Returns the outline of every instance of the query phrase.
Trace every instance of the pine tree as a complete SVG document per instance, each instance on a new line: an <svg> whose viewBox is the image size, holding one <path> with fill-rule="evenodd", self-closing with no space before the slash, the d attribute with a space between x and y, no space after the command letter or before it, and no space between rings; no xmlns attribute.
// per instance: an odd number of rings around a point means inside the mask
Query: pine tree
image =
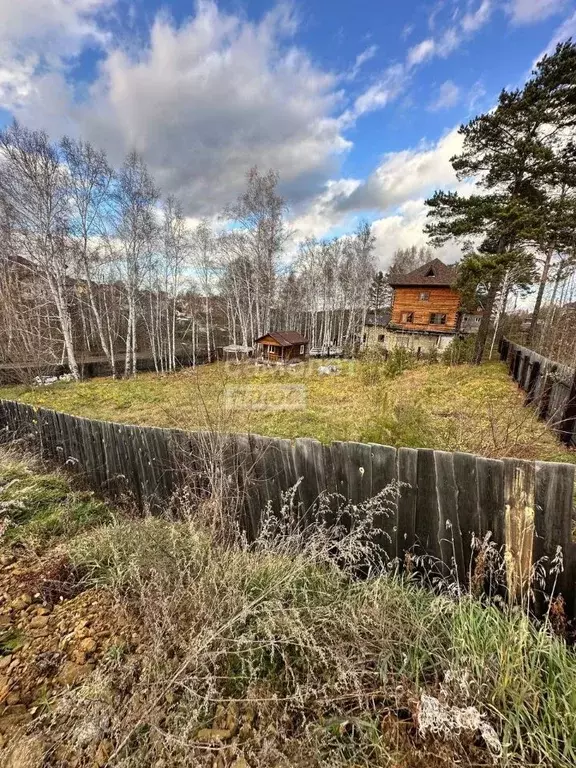
<svg viewBox="0 0 576 768"><path fill-rule="evenodd" d="M379 271L375 275L371 285L369 298L370 302L370 308L373 310L375 317L384 305L383 303L386 285L386 279L383 272Z"/></svg>
<svg viewBox="0 0 576 768"><path fill-rule="evenodd" d="M476 339L475 362L481 362L487 338L495 300L510 269L495 268L495 258L498 263L514 263L512 274L526 276L533 270L533 253L524 247L529 241L533 242L535 217L546 205L545 189L558 172L558 150L565 142L565 131L576 123L576 46L569 42L559 45L552 56L544 57L523 90L501 91L496 109L474 119L459 129L463 139L463 151L451 160L459 180L474 178L477 186L483 193L464 198L455 193L437 192L429 201L431 223L425 228L435 245L455 238L467 241L470 251L475 242L482 241L473 273L487 285L483 318Z"/></svg>

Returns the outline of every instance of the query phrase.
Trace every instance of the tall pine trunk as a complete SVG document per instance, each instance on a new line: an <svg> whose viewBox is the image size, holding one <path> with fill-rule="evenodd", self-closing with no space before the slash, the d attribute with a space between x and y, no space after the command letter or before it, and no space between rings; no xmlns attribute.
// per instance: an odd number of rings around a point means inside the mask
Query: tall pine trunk
<svg viewBox="0 0 576 768"><path fill-rule="evenodd" d="M490 284L485 306L477 336L474 355L474 363L477 365L481 364L483 357L485 348L487 341L492 313L496 297L501 286L501 280L494 278Z"/></svg>

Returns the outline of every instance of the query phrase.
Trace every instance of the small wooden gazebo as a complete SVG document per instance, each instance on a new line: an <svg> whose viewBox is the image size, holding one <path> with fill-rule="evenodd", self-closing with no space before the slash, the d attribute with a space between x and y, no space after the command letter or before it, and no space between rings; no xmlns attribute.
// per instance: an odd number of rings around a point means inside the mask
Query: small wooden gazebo
<svg viewBox="0 0 576 768"><path fill-rule="evenodd" d="M294 331L277 331L270 332L260 337L255 340L257 359L272 362L290 362L307 359L309 343L307 339L298 332Z"/></svg>

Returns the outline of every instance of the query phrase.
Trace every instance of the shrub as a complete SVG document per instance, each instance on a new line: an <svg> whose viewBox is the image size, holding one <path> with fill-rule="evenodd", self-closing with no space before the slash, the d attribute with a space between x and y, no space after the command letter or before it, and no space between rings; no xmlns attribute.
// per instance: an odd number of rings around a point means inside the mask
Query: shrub
<svg viewBox="0 0 576 768"><path fill-rule="evenodd" d="M371 386L380 383L384 375L384 366L386 358L386 351L382 348L378 346L370 346L361 352L358 358L358 372L361 383L367 386Z"/></svg>
<svg viewBox="0 0 576 768"><path fill-rule="evenodd" d="M471 334L463 337L457 337L452 340L444 352L442 358L445 364L455 365L473 362L476 339L474 335Z"/></svg>
<svg viewBox="0 0 576 768"><path fill-rule="evenodd" d="M394 378L400 375L406 371L414 367L415 363L415 356L411 351L401 347L397 347L390 351L384 367L385 371L385 375L389 378Z"/></svg>
<svg viewBox="0 0 576 768"><path fill-rule="evenodd" d="M420 448L434 445L437 439L436 432L437 428L426 408L418 402L402 401L394 402L387 392L383 392L379 397L374 417L368 429L363 432L361 436L362 441L404 447Z"/></svg>

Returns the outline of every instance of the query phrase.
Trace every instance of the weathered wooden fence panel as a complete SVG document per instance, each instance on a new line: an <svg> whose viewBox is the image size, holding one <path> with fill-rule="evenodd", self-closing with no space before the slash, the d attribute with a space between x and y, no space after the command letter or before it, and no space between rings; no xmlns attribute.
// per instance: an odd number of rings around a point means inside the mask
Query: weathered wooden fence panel
<svg viewBox="0 0 576 768"><path fill-rule="evenodd" d="M558 432L563 442L572 447L576 447L576 369L561 364L544 357L533 351L503 338L500 344L500 357L507 365L511 376L527 394L526 403L534 403L537 407L539 416Z"/></svg>
<svg viewBox="0 0 576 768"><path fill-rule="evenodd" d="M310 524L312 508L320 494L331 494L332 515L339 503L336 494L358 506L395 482L392 512L380 514L376 522L382 532L379 543L386 556L401 565L409 553L421 553L433 558L441 572L455 574L465 582L474 564L472 541L490 535L498 545L506 546L506 568L511 592L525 590L535 561L555 561L559 547L564 561L563 569L553 576L572 616L576 614L576 548L571 539L575 466L566 464L488 459L467 454L347 442L324 445L309 438L290 440L243 434L225 434L140 427L86 419L0 399L0 441L22 440L44 457L82 474L93 487L114 496L130 495L142 510L162 511L179 488L190 485L198 494L233 493L238 503L240 523L250 539L258 534L264 509L268 503L278 513L284 493L297 484L301 526ZM548 413L557 401L565 405L566 370L552 381L543 382L551 362L505 342L501 351L516 378L538 399L548 386L551 390Z"/></svg>

